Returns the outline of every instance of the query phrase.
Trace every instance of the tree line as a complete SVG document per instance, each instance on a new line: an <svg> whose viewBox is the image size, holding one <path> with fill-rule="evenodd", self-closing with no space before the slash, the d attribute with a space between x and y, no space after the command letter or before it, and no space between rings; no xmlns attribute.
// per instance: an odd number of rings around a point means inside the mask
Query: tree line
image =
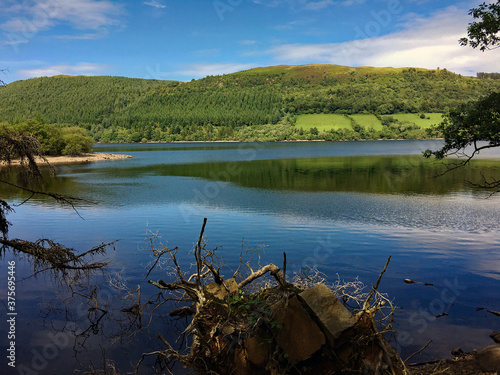
<svg viewBox="0 0 500 375"><path fill-rule="evenodd" d="M94 141L91 137L87 135L85 130L79 127L68 125L53 125L49 124L42 119L30 119L26 121L15 121L11 123L5 122L0 122L0 139L19 139L28 136L34 137L40 143L40 151L42 155L52 156L67 155L79 155L83 153L91 152Z"/></svg>
<svg viewBox="0 0 500 375"><path fill-rule="evenodd" d="M293 125L295 116L302 114L323 113L351 114L366 113L385 115L400 113L445 112L500 88L500 80L465 77L450 72L445 69L431 70L412 68L401 69L383 68L354 68L331 65L308 65L295 67L271 67L218 76L212 76L188 82L148 80L119 77L45 77L14 82L0 89L0 121L25 121L32 118L42 118L50 124L71 124L83 128L97 142L121 142L230 139L241 127L272 125Z"/></svg>

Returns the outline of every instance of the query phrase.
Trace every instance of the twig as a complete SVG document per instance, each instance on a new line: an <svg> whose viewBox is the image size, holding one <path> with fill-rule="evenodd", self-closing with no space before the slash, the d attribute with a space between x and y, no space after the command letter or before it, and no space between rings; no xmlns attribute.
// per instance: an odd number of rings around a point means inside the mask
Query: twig
<svg viewBox="0 0 500 375"><path fill-rule="evenodd" d="M432 361L427 361L416 363L409 364L406 366L416 367L428 364L433 364L441 362L443 360L430 360Z"/></svg>
<svg viewBox="0 0 500 375"><path fill-rule="evenodd" d="M433 340L429 340L423 347L416 352L410 355L404 362L405 363L415 356L419 354L429 346L432 341Z"/></svg>
<svg viewBox="0 0 500 375"><path fill-rule="evenodd" d="M54 193L38 191L9 182L2 179L0 179L0 183L4 183L11 186L27 192L31 194L30 198L26 199L22 203L17 205L18 206L24 204L32 198L35 194L48 196L54 199L59 202L67 204L73 209L80 218L84 219L79 213L76 208L76 204L83 202L87 203L91 203L90 201L80 198L73 197Z"/></svg>
<svg viewBox="0 0 500 375"><path fill-rule="evenodd" d="M199 287L201 287L201 279L202 267L201 248L201 244L203 237L203 235L207 221L207 218L204 218L203 224L200 233L197 243L195 251L195 255L197 267L197 276L198 276L196 281Z"/></svg>
<svg viewBox="0 0 500 375"><path fill-rule="evenodd" d="M287 257L286 252L283 252L283 258L284 256L283 263L283 281L286 282L286 273Z"/></svg>
<svg viewBox="0 0 500 375"><path fill-rule="evenodd" d="M242 240L240 251L240 258L239 265L236 271L234 272L233 277L234 278L235 278L240 274L240 270L242 265L242 258L244 242L244 237Z"/></svg>
<svg viewBox="0 0 500 375"><path fill-rule="evenodd" d="M500 317L500 312L494 311L492 310L488 310L486 311L496 316Z"/></svg>
<svg viewBox="0 0 500 375"><path fill-rule="evenodd" d="M380 274L376 284L375 285L372 289L365 302L364 301L363 310L365 310L369 307L369 303L374 294L377 290L382 278L382 277L386 270L391 259L391 256L389 256L387 261L383 269Z"/></svg>

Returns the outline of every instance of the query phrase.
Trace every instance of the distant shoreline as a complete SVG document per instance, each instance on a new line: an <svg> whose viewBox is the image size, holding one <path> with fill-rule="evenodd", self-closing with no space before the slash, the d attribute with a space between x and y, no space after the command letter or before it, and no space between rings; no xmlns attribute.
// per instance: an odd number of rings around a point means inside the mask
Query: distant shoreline
<svg viewBox="0 0 500 375"><path fill-rule="evenodd" d="M100 153L97 152L93 153L86 153L81 155L75 156L44 156L47 162L52 165L68 164L77 163L86 163L100 161L118 160L132 158L132 156L128 155L120 154ZM42 158L38 157L34 160L40 165L46 164ZM20 160L12 160L11 165L15 166L20 164ZM1 161L0 166L7 166L7 163Z"/></svg>
<svg viewBox="0 0 500 375"><path fill-rule="evenodd" d="M192 143L279 143L302 142L354 142L377 141L416 141L439 140L444 140L444 138L418 138L414 139L394 138L383 139L361 139L353 140L345 139L337 140L315 139L298 139L276 140L253 141L237 140L219 140L195 141L191 140L179 141L158 141L136 142L132 143L128 142L96 142L96 144L109 144L113 145L128 144L140 145L155 144L169 144Z"/></svg>

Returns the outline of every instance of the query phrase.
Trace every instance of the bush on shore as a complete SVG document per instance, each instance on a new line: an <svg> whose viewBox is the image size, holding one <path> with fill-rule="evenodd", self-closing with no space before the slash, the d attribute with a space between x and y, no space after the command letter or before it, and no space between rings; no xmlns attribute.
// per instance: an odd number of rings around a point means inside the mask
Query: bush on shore
<svg viewBox="0 0 500 375"><path fill-rule="evenodd" d="M37 138L42 146L44 154L52 156L67 155L79 155L83 153L87 153L92 151L93 139L87 135L84 129L78 127L66 125L61 126L51 125L40 119L30 119L22 122L11 122L13 123L4 122L0 123L0 131L7 131L14 134L25 135L32 135Z"/></svg>

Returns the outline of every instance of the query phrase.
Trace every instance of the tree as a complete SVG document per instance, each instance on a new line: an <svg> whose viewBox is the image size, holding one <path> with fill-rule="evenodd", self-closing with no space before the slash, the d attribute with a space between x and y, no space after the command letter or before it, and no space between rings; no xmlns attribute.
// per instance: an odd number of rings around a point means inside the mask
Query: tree
<svg viewBox="0 0 500 375"><path fill-rule="evenodd" d="M471 102L463 105L455 109L451 109L445 116L444 121L432 130L438 134L442 134L446 143L440 150L434 151L427 150L424 154L427 157L434 156L438 159L442 159L452 154L458 154L465 153L466 148L472 146L471 150L464 162L465 164L482 150L500 146L500 93L492 93L492 94L476 102ZM487 143L479 143L484 140Z"/></svg>
<svg viewBox="0 0 500 375"><path fill-rule="evenodd" d="M500 1L498 1L494 4L489 4L483 3L477 8L472 8L468 13L475 19L481 19L468 25L468 38L466 37L460 39L460 44L464 46L469 45L474 48L480 48L481 51L497 48L500 46Z"/></svg>
<svg viewBox="0 0 500 375"><path fill-rule="evenodd" d="M82 128L75 127L65 128L63 138L65 145L62 151L62 155L79 155L85 153L91 152L92 148L93 142L92 138L88 137L85 132Z"/></svg>
<svg viewBox="0 0 500 375"><path fill-rule="evenodd" d="M0 80L0 86L6 86L6 83L2 80ZM5 75L5 73L7 69L0 69L0 72L3 72Z"/></svg>
<svg viewBox="0 0 500 375"><path fill-rule="evenodd" d="M32 262L35 274L41 272L48 271L56 274L71 285L83 275L88 275L94 271L103 269L109 262L92 262L91 259L95 256L104 253L109 244L101 244L81 254L76 253L74 249L68 248L49 239L40 239L33 242L21 239L8 239L8 232L11 225L6 216L14 211L13 207L6 201L0 198L0 256L9 250L15 253L21 253L28 256ZM20 204L25 203L36 195L43 195L48 196L61 203L69 205L74 208L77 203L82 201L81 199L48 192L39 191L30 187L32 183L42 178L42 174L36 162L36 156L47 162L43 155L43 146L35 136L21 132L4 123L0 123L0 165L10 167L14 160L19 161L19 168L20 184L1 179L0 182L23 191L29 194L28 198Z"/></svg>
<svg viewBox="0 0 500 375"><path fill-rule="evenodd" d="M456 164L452 169L465 165L482 150L500 146L500 93L495 92L477 101L469 102L449 111L444 117L443 122L435 127L431 131L444 137L445 145L438 151L425 150L424 157L434 156L439 160L451 155L466 156L462 161ZM468 38L462 38L459 42L463 45L470 45L474 48L479 47L483 51L500 47L500 0L494 4L488 4L484 3L477 8L470 9L469 14L476 18L481 18L480 22L471 23L468 28ZM485 181L480 187L491 189L500 189L500 180L493 181Z"/></svg>

